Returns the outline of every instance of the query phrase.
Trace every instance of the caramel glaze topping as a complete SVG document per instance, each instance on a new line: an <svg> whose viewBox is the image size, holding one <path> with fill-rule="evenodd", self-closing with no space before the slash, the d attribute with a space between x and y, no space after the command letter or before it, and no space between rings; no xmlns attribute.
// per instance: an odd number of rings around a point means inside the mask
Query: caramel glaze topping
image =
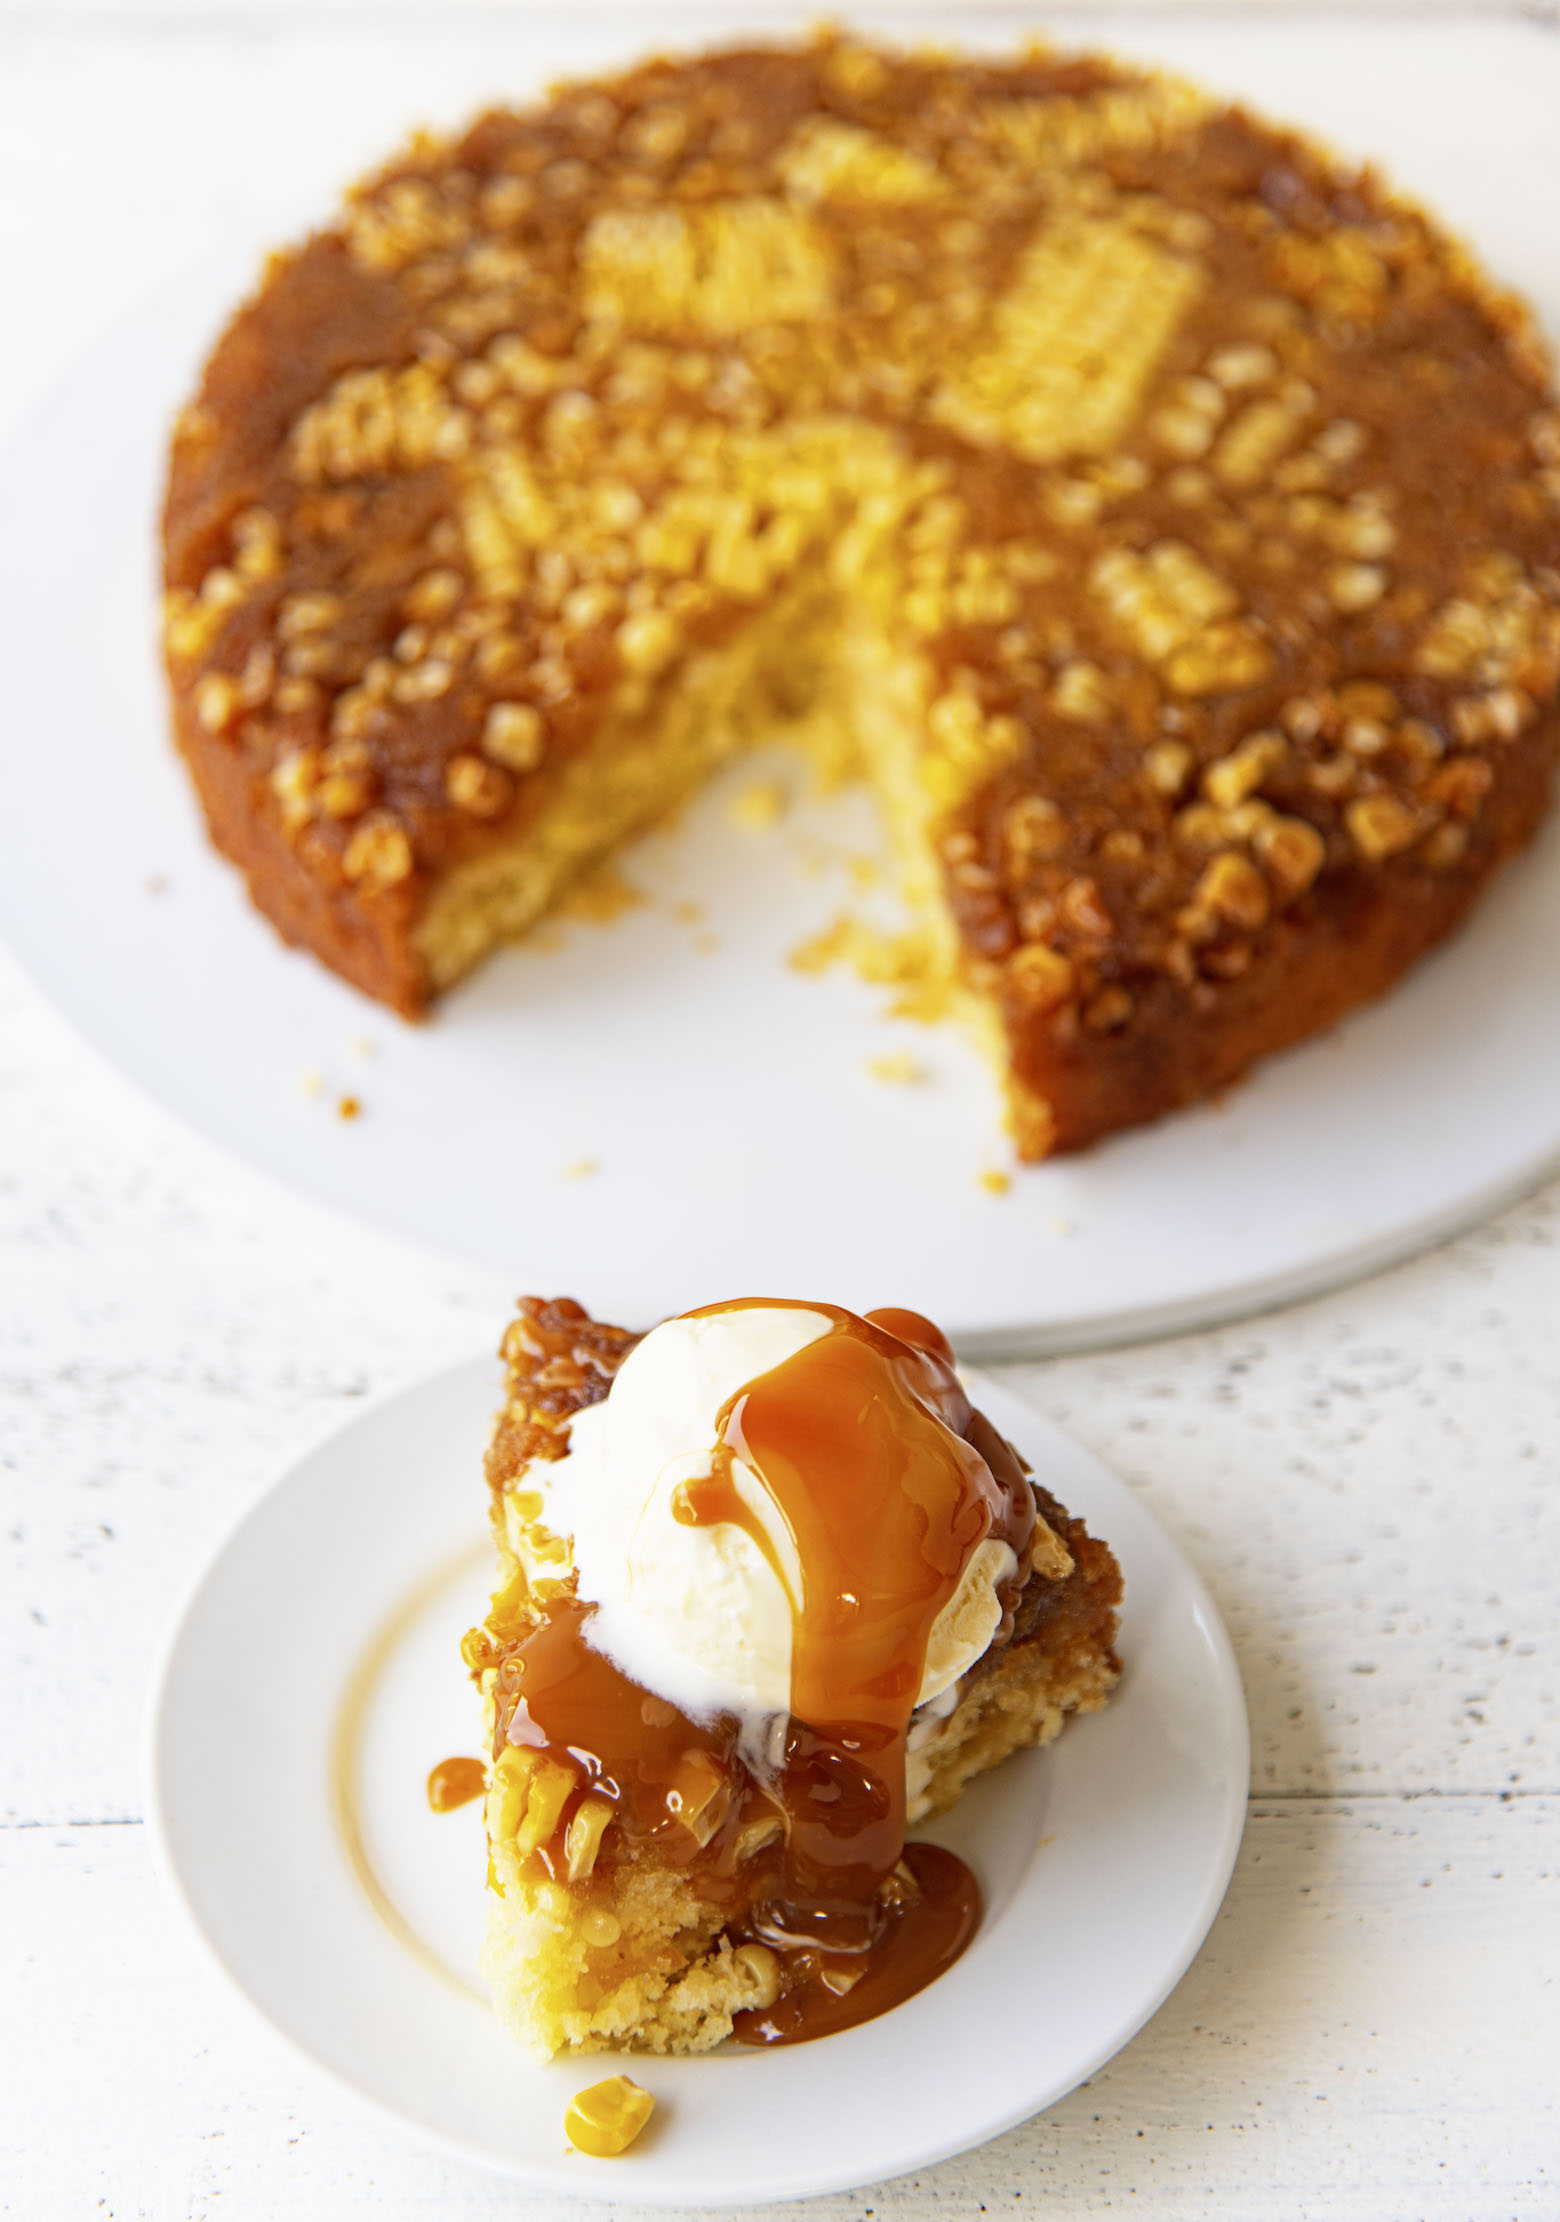
<svg viewBox="0 0 1560 2222"><path fill-rule="evenodd" d="M736 1524L772 1564L792 1605L791 1711L778 1768L761 1778L738 1751L742 1725L734 1714L697 1722L625 1677L589 1640L593 1607L564 1591L503 1650L496 1681L495 1759L508 1742L568 1761L584 1794L607 1795L626 1844L698 1867L701 1890L716 1903L729 1899L728 1931L780 1952L786 1980L777 2005L737 2016L736 2035L750 2043L794 2042L873 2017L921 1988L963 1951L979 1919L979 1890L964 1863L933 1845L905 1846L905 1752L933 1626L986 1537L1008 1543L1017 1566L1000 1594L1003 1641L1026 1571L1036 1507L1022 1462L964 1395L941 1331L916 1313L884 1309L862 1318L835 1306L802 1304L829 1317L830 1329L789 1360L748 1382L720 1412L710 1473L680 1489L674 1516L690 1525ZM749 1476L757 1477L769 1517L755 1509ZM709 1307L697 1317L748 1308L750 1300ZM557 1856L543 1845L535 1855L550 1872Z"/></svg>

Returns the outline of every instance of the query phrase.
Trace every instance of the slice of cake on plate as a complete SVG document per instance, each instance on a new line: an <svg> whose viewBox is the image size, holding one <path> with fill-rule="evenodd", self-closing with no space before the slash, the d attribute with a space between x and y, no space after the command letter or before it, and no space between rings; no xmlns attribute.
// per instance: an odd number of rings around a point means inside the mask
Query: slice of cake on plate
<svg viewBox="0 0 1560 2222"><path fill-rule="evenodd" d="M503 1344L509 1386L487 1461L504 1581L464 1654L484 1694L492 1759L486 1812L492 1893L485 1968L503 2020L538 2050L701 2051L731 2036L785 2043L871 2017L919 1989L962 1951L980 1917L977 1886L951 1852L905 1841L907 1825L948 1809L971 1778L1104 1703L1114 1682L1119 1571L1109 1550L1048 1495L965 1395L940 1332L917 1314L754 1299L710 1306L640 1336L590 1320L576 1304L526 1299Z"/></svg>

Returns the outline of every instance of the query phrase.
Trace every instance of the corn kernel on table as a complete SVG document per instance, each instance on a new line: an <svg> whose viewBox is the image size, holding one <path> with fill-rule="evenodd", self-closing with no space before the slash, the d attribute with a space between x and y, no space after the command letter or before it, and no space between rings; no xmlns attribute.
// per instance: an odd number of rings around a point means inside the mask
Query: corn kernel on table
<svg viewBox="0 0 1560 2222"><path fill-rule="evenodd" d="M1172 1341L1006 1368L1003 1377L1138 1488L1208 1581L1235 1641L1251 1710L1254 1764L1248 1833L1227 1902L1193 1968L1161 2013L1089 2085L1000 2140L921 2175L813 2204L821 2219L1042 2212L1052 2216L1537 2218L1560 2215L1560 1680L1553 1653L1560 1514L1560 1185L1445 1248L1305 1306ZM389 2131L275 2046L200 1960L153 1878L145 1839L138 1745L148 1672L170 1615L210 1550L278 1470L378 1395L491 1344L515 1291L502 1276L430 1260L299 1204L192 1140L98 1065L0 955L0 1288L5 1610L0 1641L0 2211L24 2218L368 2217L626 2214L630 2209L537 2198ZM0 226L15 303L0 373L0 427L110 316L225 237L283 235L422 116L453 120L521 71L525 13L489 0L439 10L372 0L35 6L0 0ZM1560 29L1483 10L1393 18L1404 39L1443 41L1445 72L1485 94ZM1210 75L1222 23L1262 24L1273 79L1382 26L1260 8L1197 19ZM1175 9L1058 14L1063 38L1168 52ZM623 7L580 11L604 61L666 35L661 17ZM1025 2001L994 2000L993 2042L1013 2043ZM880 30L931 19L911 1L859 17ZM717 36L730 11L688 18Z"/></svg>

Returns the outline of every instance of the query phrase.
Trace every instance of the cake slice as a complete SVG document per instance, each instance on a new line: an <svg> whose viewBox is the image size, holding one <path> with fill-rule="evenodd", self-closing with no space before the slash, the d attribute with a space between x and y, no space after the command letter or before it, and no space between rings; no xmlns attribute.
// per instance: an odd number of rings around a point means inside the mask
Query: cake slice
<svg viewBox="0 0 1560 2222"><path fill-rule="evenodd" d="M973 1777L1104 1703L1114 1682L1119 1570L1109 1550L1054 1501L962 1393L943 1337L917 1314L763 1302L715 1306L642 1337L590 1319L574 1302L524 1299L502 1345L509 1380L486 1465L502 1578L486 1622L467 1636L463 1654L483 1693L491 1759L486 1813L492 1893L484 1968L504 2023L542 2054L615 2048L700 2052L734 2034L751 2042L789 2042L883 2012L956 1958L979 1921L978 1890L953 1854L905 1842L905 1826L948 1809Z"/></svg>

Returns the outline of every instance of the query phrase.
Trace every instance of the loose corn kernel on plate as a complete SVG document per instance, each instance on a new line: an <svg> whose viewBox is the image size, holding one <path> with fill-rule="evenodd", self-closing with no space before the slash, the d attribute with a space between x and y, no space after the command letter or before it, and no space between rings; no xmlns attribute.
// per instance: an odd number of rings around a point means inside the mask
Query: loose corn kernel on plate
<svg viewBox="0 0 1560 2222"><path fill-rule="evenodd" d="M992 1076L962 1038L883 1014L890 994L839 972L809 978L788 960L846 946L835 921L849 907L891 927L876 820L864 794L809 799L790 755L739 764L621 864L646 899L503 954L450 998L427 1029L406 1029L273 941L204 844L171 754L151 655L147 542L169 418L222 317L253 276L245 253L132 315L47 401L7 469L0 583L14 617L11 806L0 829L0 913L37 979L83 1034L158 1100L253 1165L376 1226L547 1283L589 1285L616 1316L651 1317L716 1285L832 1286L858 1304L887 1286L940 1311L965 1352L1038 1350L1192 1326L1361 1273L1472 1220L1541 1176L1560 1152L1560 1058L1549 955L1560 933L1560 831L1504 872L1462 937L1428 960L1389 1000L1269 1065L1225 1100L1070 1158L1017 1170L1001 1137ZM1380 158L1560 325L1543 213L1560 183L1550 119L1560 87L1560 46L1531 24L1165 21L1114 42ZM583 45L532 37L502 85L492 56L440 122L501 94L519 99L557 70L622 62L597 36ZM1236 909L1251 890L1226 871L1209 898ZM1143 582L1129 572L1103 582L1135 609ZM504 730L494 745L523 755L530 732Z"/></svg>
<svg viewBox="0 0 1560 2222"><path fill-rule="evenodd" d="M501 1381L486 1359L441 1375L363 1415L283 1476L241 1523L202 1577L171 1639L152 1702L147 1755L148 1808L163 1877L218 1966L284 2042L395 2125L536 2188L643 2205L748 2205L868 2185L978 2144L1061 2097L1116 2052L1170 1994L1214 1921L1241 1839L1250 1769L1245 1704L1229 1641L1196 1574L1133 1493L1079 1446L990 1379L971 1384L981 1406L1063 1500L1111 1543L1123 1568L1122 1679L1107 1709L997 1769L927 1834L957 1850L979 1877L987 1908L976 1941L946 1975L898 2010L836 2037L769 2052L730 2047L696 2059L599 2055L541 2064L505 2034L484 1999L478 1973L486 1868L481 1801L437 1815L424 1794L431 1766L479 1744L480 1708L459 1657L460 1635L483 1614L492 1558L480 1517L481 1459ZM655 2101L647 2127L619 2157L594 2158L571 2142L564 2117L580 2091L624 2072Z"/></svg>

